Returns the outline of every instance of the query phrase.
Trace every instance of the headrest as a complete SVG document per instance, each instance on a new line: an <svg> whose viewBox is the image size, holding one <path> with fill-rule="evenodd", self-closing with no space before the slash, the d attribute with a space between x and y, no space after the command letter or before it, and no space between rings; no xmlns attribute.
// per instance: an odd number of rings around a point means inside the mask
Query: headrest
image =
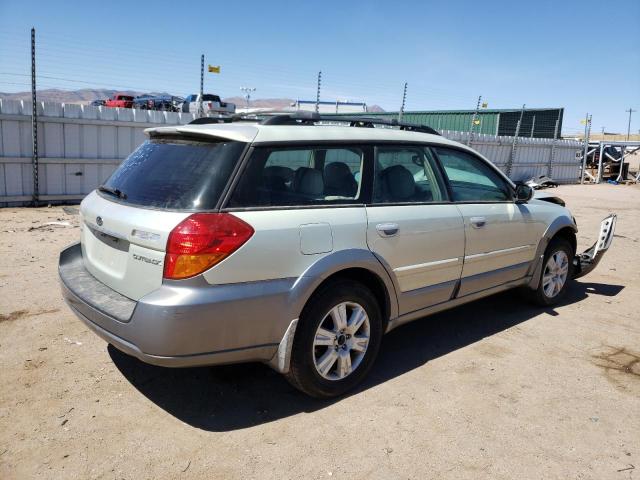
<svg viewBox="0 0 640 480"><path fill-rule="evenodd" d="M265 167L263 171L263 178L274 178L272 177L282 178L285 182L292 181L294 172L291 168L283 166L277 166L273 166Z"/></svg>
<svg viewBox="0 0 640 480"><path fill-rule="evenodd" d="M294 182L294 190L299 193L306 195L315 196L322 195L324 188L324 184L322 174L320 171L312 168L304 167L300 167L295 171Z"/></svg>
<svg viewBox="0 0 640 480"><path fill-rule="evenodd" d="M403 201L408 199L415 194L415 181L410 171L405 167L401 165L394 165L385 169L381 173L382 181L386 191L391 200Z"/></svg>
<svg viewBox="0 0 640 480"><path fill-rule="evenodd" d="M323 173L325 188L325 193L329 195L338 195L350 197L354 197L357 192L357 183L347 164L343 162L333 162L326 165Z"/></svg>

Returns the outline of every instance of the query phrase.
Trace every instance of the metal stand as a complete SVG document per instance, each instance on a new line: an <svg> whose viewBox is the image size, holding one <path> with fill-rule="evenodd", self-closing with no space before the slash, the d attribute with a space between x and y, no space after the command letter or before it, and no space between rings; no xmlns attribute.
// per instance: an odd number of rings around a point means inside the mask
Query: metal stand
<svg viewBox="0 0 640 480"><path fill-rule="evenodd" d="M623 178L624 168L624 159L628 156L640 150L640 141L601 141L599 147L598 171L595 183L601 183L603 175L603 165L604 149L609 146L620 147L622 155L620 159L613 159L610 155L606 154L608 158L614 162L620 162L620 171L615 180L619 182L627 179ZM640 179L640 171L633 180L637 183Z"/></svg>

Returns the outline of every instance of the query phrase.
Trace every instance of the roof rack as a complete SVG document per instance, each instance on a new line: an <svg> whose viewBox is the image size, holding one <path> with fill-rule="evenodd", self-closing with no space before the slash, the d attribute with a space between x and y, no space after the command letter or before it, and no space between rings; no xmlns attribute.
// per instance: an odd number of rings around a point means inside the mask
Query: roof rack
<svg viewBox="0 0 640 480"><path fill-rule="evenodd" d="M392 127L396 127L401 130L440 135L436 130L429 126L397 121L396 119L369 117L364 116L322 115L315 112L302 111L289 114L279 114L270 116L261 122L262 125L313 125L319 122L330 122L349 123L350 126L355 127L373 128L377 125Z"/></svg>
<svg viewBox="0 0 640 480"><path fill-rule="evenodd" d="M404 122L400 122L395 119L362 116L322 115L315 112L303 111L297 112L257 112L254 114L239 114L220 117L204 117L196 119L189 123L190 125L224 123L228 123L244 121L250 121L254 122L259 121L263 125L314 125L319 122L326 122L347 123L353 127L373 128L377 125L388 127L396 127L400 130L440 135L436 130L428 126Z"/></svg>
<svg viewBox="0 0 640 480"><path fill-rule="evenodd" d="M195 119L188 123L190 125L211 124L216 123L230 123L233 121L232 117L201 117Z"/></svg>

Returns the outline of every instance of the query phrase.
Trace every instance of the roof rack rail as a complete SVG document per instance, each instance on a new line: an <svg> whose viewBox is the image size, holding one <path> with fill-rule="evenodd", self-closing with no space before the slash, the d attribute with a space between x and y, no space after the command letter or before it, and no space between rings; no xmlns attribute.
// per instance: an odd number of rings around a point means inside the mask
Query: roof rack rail
<svg viewBox="0 0 640 480"><path fill-rule="evenodd" d="M215 124L224 123L231 123L234 119L231 117L201 117L195 119L188 123L190 125L210 124L217 123Z"/></svg>
<svg viewBox="0 0 640 480"><path fill-rule="evenodd" d="M264 119L261 123L263 125L312 125L321 120L321 115L315 112L305 111L299 111L301 112L289 113L275 113Z"/></svg>
<svg viewBox="0 0 640 480"><path fill-rule="evenodd" d="M404 122L400 122L395 119L362 116L322 115L315 112L304 111L288 114L279 114L270 116L261 122L262 125L312 125L318 122L328 121L332 122L349 123L350 126L357 127L373 128L377 125L392 127L396 127L401 130L440 135L436 130L429 126Z"/></svg>
<svg viewBox="0 0 640 480"><path fill-rule="evenodd" d="M237 114L233 114L215 117L204 117L196 118L187 124L191 125L212 124L229 123L246 121L247 122L254 122L261 121L265 115L262 115L250 113L241 113Z"/></svg>
<svg viewBox="0 0 640 480"><path fill-rule="evenodd" d="M314 125L319 122L328 122L347 123L353 127L373 128L377 125L389 127L396 127L401 130L439 135L441 134L430 126L404 122L400 122L392 118L386 118L359 116L335 115L322 115L318 113L309 111L289 112L283 112L271 111L269 112L262 112L235 114L222 117L204 117L196 119L190 122L189 125L224 123L228 123L244 121L249 121L254 122L259 121L263 125Z"/></svg>

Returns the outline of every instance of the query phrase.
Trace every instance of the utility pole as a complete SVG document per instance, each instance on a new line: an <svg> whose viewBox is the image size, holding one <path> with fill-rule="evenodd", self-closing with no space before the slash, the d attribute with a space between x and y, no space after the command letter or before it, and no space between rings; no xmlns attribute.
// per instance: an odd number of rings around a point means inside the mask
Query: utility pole
<svg viewBox="0 0 640 480"><path fill-rule="evenodd" d="M198 118L204 116L203 105L203 93L204 87L203 89L204 79L204 54L202 54L201 57L201 67L200 90L200 94L198 108Z"/></svg>
<svg viewBox="0 0 640 480"><path fill-rule="evenodd" d="M633 110L631 107L627 110L624 111L629 113L628 127L626 139L628 142L630 137L630 133L631 119L632 113L636 112L636 110Z"/></svg>
<svg viewBox="0 0 640 480"><path fill-rule="evenodd" d="M404 87L402 101L401 107L398 114L398 121L401 121L404 113L406 101L407 89L408 85L405 81Z"/></svg>
<svg viewBox="0 0 640 480"><path fill-rule="evenodd" d="M33 146L32 157L33 179L33 193L32 197L33 201L33 206L37 206L39 199L39 185L38 172L39 168L37 124L37 104L36 81L36 70L35 47L35 28L31 28L31 73L32 107L32 136Z"/></svg>
<svg viewBox="0 0 640 480"><path fill-rule="evenodd" d="M320 71L318 72L317 83L317 94L315 108L315 113L319 113L320 94L321 88L321 82L322 72Z"/></svg>
<svg viewBox="0 0 640 480"><path fill-rule="evenodd" d="M244 92L244 96L246 101L246 107L248 111L250 107L250 101L251 93L255 91L257 89L254 87L240 87L240 91Z"/></svg>

